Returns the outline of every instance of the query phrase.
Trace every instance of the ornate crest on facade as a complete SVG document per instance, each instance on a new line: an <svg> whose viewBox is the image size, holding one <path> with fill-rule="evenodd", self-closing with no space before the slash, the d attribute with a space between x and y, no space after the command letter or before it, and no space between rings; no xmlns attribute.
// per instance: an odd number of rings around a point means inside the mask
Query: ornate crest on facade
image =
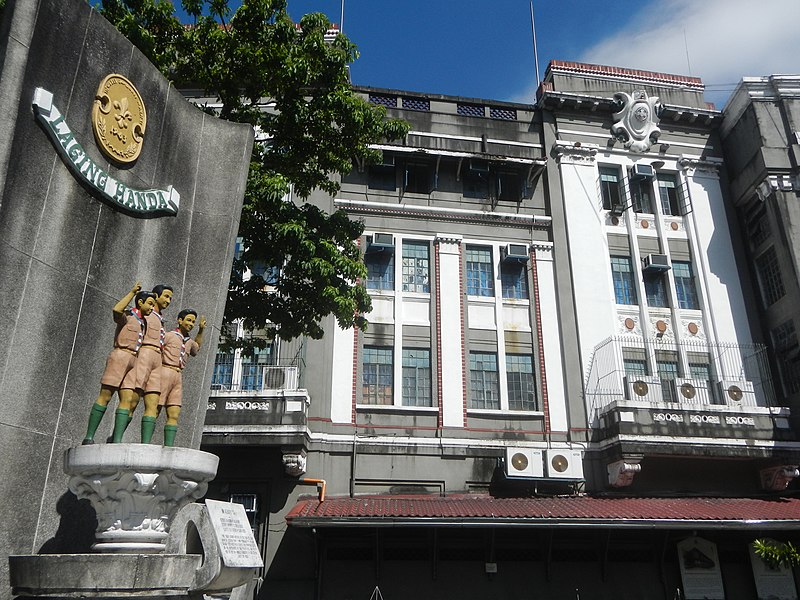
<svg viewBox="0 0 800 600"><path fill-rule="evenodd" d="M146 125L146 111L141 95L128 79L118 74L110 74L104 78L98 89L92 111L92 121L94 134L99 147L108 158L120 163L131 163L137 159L141 151Z"/></svg>
<svg viewBox="0 0 800 600"><path fill-rule="evenodd" d="M656 143L661 133L658 124L663 108L658 97L649 97L644 90L635 90L632 95L620 91L614 95L614 100L620 108L613 115L614 123L611 127L612 135L618 140L623 143L625 148L635 152L645 152L649 150L652 144Z"/></svg>

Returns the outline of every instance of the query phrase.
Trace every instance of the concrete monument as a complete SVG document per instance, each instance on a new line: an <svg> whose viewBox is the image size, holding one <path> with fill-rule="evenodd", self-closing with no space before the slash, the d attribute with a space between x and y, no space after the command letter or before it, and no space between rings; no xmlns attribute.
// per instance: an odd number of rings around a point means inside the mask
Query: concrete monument
<svg viewBox="0 0 800 600"><path fill-rule="evenodd" d="M196 109L126 40L84 0L10 0L0 26L0 310L0 537L0 598L11 596L7 555L15 555L17 594L54 595L58 585L96 591L116 586L112 596L174 574L175 595L206 585L185 567L200 560L185 554L145 554L90 554L93 544L153 544L162 549L181 504L192 506L212 473L213 458L198 451L206 406L196 400L205 396L210 384L253 137L249 126L223 122ZM184 406L174 448L162 448L161 432L156 431L152 445L106 444L114 419L104 419L97 430L94 445L80 446L116 325L107 312L136 279L149 286L166 281L174 286L174 301L184 306L190 303L209 317L205 345L183 377ZM112 572L129 577L103 586L92 575ZM135 419L126 436L139 441L139 425ZM102 495L120 500L112 507L96 503ZM38 572L39 583L30 588L25 573ZM85 573L81 581L64 581L64 573ZM146 541L129 539L129 531L147 532ZM147 505L155 497L166 496L171 505ZM114 512L125 505L138 508L124 517ZM63 566L70 559L82 566L75 572ZM137 573L148 573L146 582L129 580Z"/></svg>

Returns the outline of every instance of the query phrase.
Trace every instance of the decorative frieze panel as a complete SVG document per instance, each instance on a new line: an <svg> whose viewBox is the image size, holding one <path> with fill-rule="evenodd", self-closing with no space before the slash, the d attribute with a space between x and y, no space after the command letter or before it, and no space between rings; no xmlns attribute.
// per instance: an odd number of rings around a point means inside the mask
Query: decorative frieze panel
<svg viewBox="0 0 800 600"><path fill-rule="evenodd" d="M685 171L686 175L690 177L696 176L715 177L719 177L719 170L722 163L722 159L703 159L696 157L682 156L678 161L679 168Z"/></svg>
<svg viewBox="0 0 800 600"><path fill-rule="evenodd" d="M594 165L596 155L599 149L599 145L557 140L553 146L553 152L556 154L559 164L578 164L587 166Z"/></svg>
<svg viewBox="0 0 800 600"><path fill-rule="evenodd" d="M756 191L759 199L763 202L775 191L792 192L800 192L800 177L795 177L788 175L771 175L766 178L757 186Z"/></svg>

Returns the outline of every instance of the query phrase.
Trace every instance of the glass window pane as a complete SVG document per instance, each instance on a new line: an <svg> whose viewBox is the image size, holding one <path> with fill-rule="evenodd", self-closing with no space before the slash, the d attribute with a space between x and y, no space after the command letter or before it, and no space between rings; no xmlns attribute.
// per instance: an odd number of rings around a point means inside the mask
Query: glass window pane
<svg viewBox="0 0 800 600"><path fill-rule="evenodd" d="M532 411L537 410L535 384L532 365L532 356L526 355L507 354L506 359L507 380L510 410L517 410Z"/></svg>
<svg viewBox="0 0 800 600"><path fill-rule="evenodd" d="M610 210L614 207L621 207L623 204L620 193L619 172L618 168L614 167L600 167L600 187L603 206L604 210Z"/></svg>
<svg viewBox="0 0 800 600"><path fill-rule="evenodd" d="M503 298L516 299L526 299L530 296L528 294L527 275L527 263L512 261L503 261L500 268Z"/></svg>
<svg viewBox="0 0 800 600"><path fill-rule="evenodd" d="M667 295L666 291L665 278L663 274L647 276L644 281L648 307L668 307Z"/></svg>
<svg viewBox="0 0 800 600"><path fill-rule="evenodd" d="M500 409L499 386L496 354L492 353L470 352L470 387L469 408L482 409Z"/></svg>
<svg viewBox="0 0 800 600"><path fill-rule="evenodd" d="M379 347L365 346L363 352L362 395L362 402L366 404L387 405L393 404L393 353L391 347Z"/></svg>
<svg viewBox="0 0 800 600"><path fill-rule="evenodd" d="M494 280L492 256L492 249L484 247L472 247L468 246L466 250L467 290L468 295L490 297L494 296Z"/></svg>
<svg viewBox="0 0 800 600"><path fill-rule="evenodd" d="M212 389L230 390L232 386L232 379L234 359L234 354L232 353L217 353L212 380Z"/></svg>
<svg viewBox="0 0 800 600"><path fill-rule="evenodd" d="M394 290L394 252L390 250L386 249L375 252L367 252L364 257L364 261L368 271L366 285L367 289L378 290Z"/></svg>
<svg viewBox="0 0 800 600"><path fill-rule="evenodd" d="M659 195L662 212L666 215L671 215L676 216L680 215L680 211L678 191L675 174L659 173L657 177Z"/></svg>
<svg viewBox="0 0 800 600"><path fill-rule="evenodd" d="M402 255L402 279L403 291L411 292L430 293L429 280L430 261L429 254L429 246L428 242L420 241L404 241Z"/></svg>
<svg viewBox="0 0 800 600"><path fill-rule="evenodd" d="M672 270L679 307L683 309L699 309L699 305L695 282L690 262L672 261Z"/></svg>
<svg viewBox="0 0 800 600"><path fill-rule="evenodd" d="M612 276L613 280L616 302L618 304L634 305L638 303L637 298L634 275L630 257L624 256L611 256L611 262Z"/></svg>
<svg viewBox="0 0 800 600"><path fill-rule="evenodd" d="M402 398L404 406L432 406L431 391L431 380L430 351L426 349L412 348L403 348L403 364L402 375L403 381Z"/></svg>

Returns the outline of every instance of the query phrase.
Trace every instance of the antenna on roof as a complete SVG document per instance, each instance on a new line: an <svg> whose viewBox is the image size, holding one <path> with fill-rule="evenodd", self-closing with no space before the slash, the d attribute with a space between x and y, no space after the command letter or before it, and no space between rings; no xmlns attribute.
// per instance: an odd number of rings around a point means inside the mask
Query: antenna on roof
<svg viewBox="0 0 800 600"><path fill-rule="evenodd" d="M540 77L537 45L535 27L533 0L530 0L530 8L531 24L533 44L534 58L535 62L536 80L536 86L538 90L540 83Z"/></svg>
<svg viewBox="0 0 800 600"><path fill-rule="evenodd" d="M344 10L345 0L341 0L341 13L339 27L339 32L343 34L344 32L343 23L344 25Z"/></svg>

